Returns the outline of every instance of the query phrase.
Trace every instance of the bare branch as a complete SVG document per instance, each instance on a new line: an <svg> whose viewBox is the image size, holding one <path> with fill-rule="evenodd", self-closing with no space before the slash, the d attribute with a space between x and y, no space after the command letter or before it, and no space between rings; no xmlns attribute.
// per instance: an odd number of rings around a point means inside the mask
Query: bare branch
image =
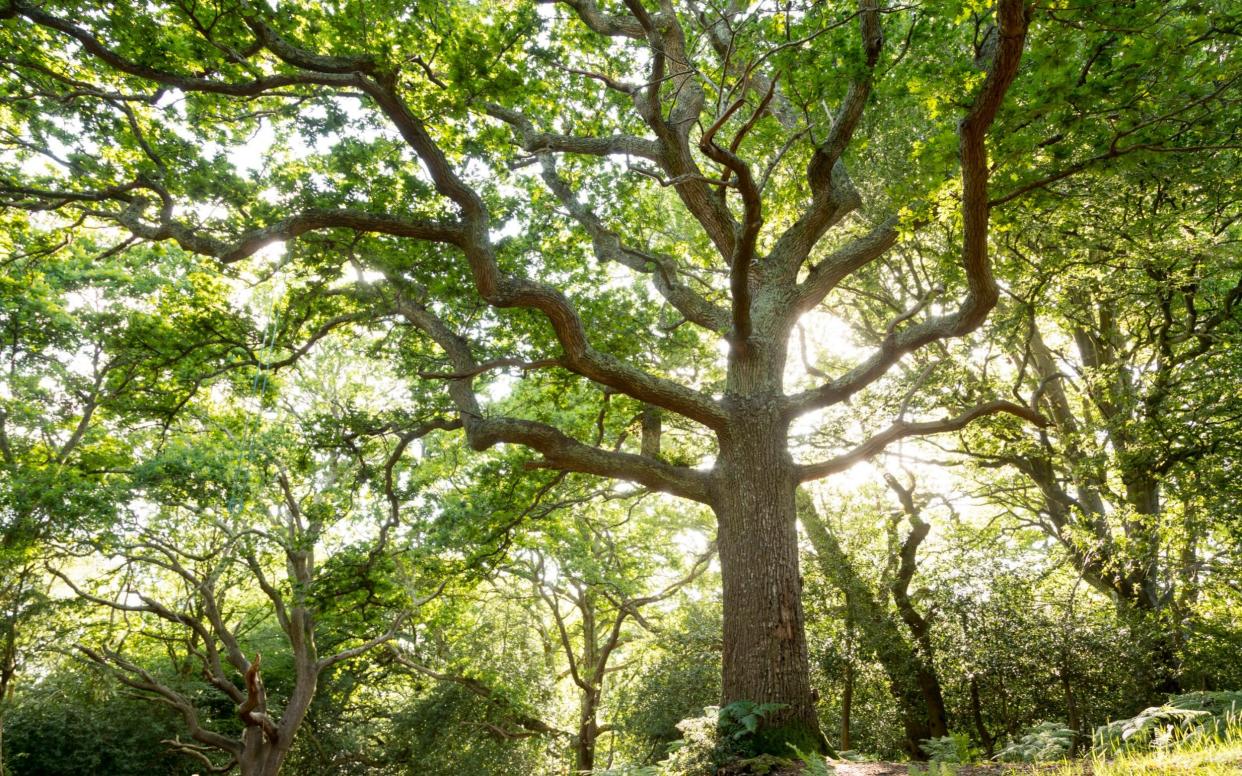
<svg viewBox="0 0 1242 776"><path fill-rule="evenodd" d="M1008 413L1044 428L1049 422L1041 415L1027 407L1008 401L999 400L981 404L953 417L935 421L911 422L899 421L861 443L847 453L818 463L798 466L798 477L800 482L810 481L843 471L860 462L879 454L891 443L904 438L958 431L977 418L1000 413Z"/></svg>

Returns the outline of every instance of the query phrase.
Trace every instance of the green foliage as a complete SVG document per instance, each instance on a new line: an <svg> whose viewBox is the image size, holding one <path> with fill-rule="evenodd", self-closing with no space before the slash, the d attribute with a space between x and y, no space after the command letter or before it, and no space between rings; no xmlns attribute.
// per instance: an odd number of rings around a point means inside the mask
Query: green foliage
<svg viewBox="0 0 1242 776"><path fill-rule="evenodd" d="M456 684L442 683L431 686L423 693L396 705L387 732L389 744L376 753L385 763L386 772L411 776L458 776L464 772L481 776L507 776L512 773L545 773L548 766L542 742L536 738L510 740L489 733L486 724L507 724L501 709Z"/></svg>
<svg viewBox="0 0 1242 776"><path fill-rule="evenodd" d="M625 765L614 768L595 771L596 776L662 776L663 773L659 767L654 765Z"/></svg>
<svg viewBox="0 0 1242 776"><path fill-rule="evenodd" d="M6 775L18 776L146 776L154 773L183 776L202 771L202 762L172 752L164 741L180 734L181 720L171 712L128 695L114 679L71 663L61 663L36 682L30 683L5 702L4 733Z"/></svg>
<svg viewBox="0 0 1242 776"><path fill-rule="evenodd" d="M835 768L829 764L824 757L813 752L804 752L795 745L789 744L796 757L805 765L804 772L805 776L830 776L836 772Z"/></svg>
<svg viewBox="0 0 1242 776"><path fill-rule="evenodd" d="M908 776L957 776L958 770L958 764L953 762L939 761L932 761L925 765L911 764L908 767Z"/></svg>
<svg viewBox="0 0 1242 776"><path fill-rule="evenodd" d="M750 701L740 700L719 708L718 713L718 733L728 741L736 742L744 748L745 741L756 734L765 718L774 712L784 708L787 704L777 703L767 703L757 704Z"/></svg>
<svg viewBox="0 0 1242 776"><path fill-rule="evenodd" d="M100 601L163 601L172 621L134 610L109 619L66 605L56 649L78 638L125 648L189 683L218 644L178 624L202 615L201 579L220 584L223 621L246 651L261 649L274 709L289 699L296 678L277 596L311 626L321 657L383 633L422 591L446 591L401 622L398 646L327 671L291 771L327 774L377 758L392 773L538 773L559 766L569 736L513 726L531 712L572 731L579 684L597 683L616 756L647 764L681 731L666 767L706 775L722 758L762 750L774 708L741 703L677 724L719 695L719 604L666 599L633 614L617 601L643 601L686 570L686 543L712 533L710 510L683 510L647 488L711 466L715 431L665 408L660 451L644 456L640 417L653 405L698 390L705 405L724 394L726 363L748 349L678 308L668 289L729 311L729 240L742 181L695 150L711 122L764 179L752 283L783 277L790 285L755 308L757 322L795 299L794 282L852 265L853 239L894 218L898 244L842 277L805 323L832 319L851 342L822 342L793 391L859 371L850 345L902 356L883 379L792 428L791 459L833 457L884 426L1011 395L1052 418L1042 430L1007 417L962 432L960 449L980 461L979 483L945 486L946 504L968 489L990 506L939 511L910 595L932 623L931 645L915 644L891 600L893 531L863 488L834 519L837 552L806 572L810 645L826 728L853 722L852 747L895 755L919 662L941 674L950 720L972 720L984 740L1067 715L1078 730L1155 703L1167 686L1236 686L1242 552L1238 301L1237 9L1222 0L1035 3L1020 71L988 136L989 262L1004 292L987 331L913 352L892 346L959 327L952 310L981 285L962 268L959 120L986 81L996 2L890 3L877 20L886 42L873 69L859 39L859 5L841 0L755 3L719 24L716 3L599 2L598 35L565 3L404 0L240 2L46 0L8 3L0 15L0 507L0 675L23 679L5 747L87 762L86 742L116 733L104 719L59 749L32 720L50 659L34 651L50 591L43 566L94 576ZM1221 698L1181 698L1115 724L1117 740L1162 742L1225 717ZM811 197L834 206L810 221L840 223L788 268L772 248ZM817 143L837 134L843 100L866 94L857 132L831 171L816 171ZM237 734L229 667L193 697L219 729ZM274 387L260 403L250 392L270 301L277 317ZM585 656L607 630L595 616L618 623L612 661L573 679L564 650ZM651 84L663 127L634 112L638 84L652 66L691 69ZM470 236L495 236L462 252L463 234L432 244L403 233L468 222ZM686 27L689 63L646 46L679 22ZM671 127L688 132L685 152L630 153ZM558 153L564 138L610 139L605 154ZM1043 752L1063 733L1038 728L1011 746ZM65 697L132 717L119 700L75 691ZM641 473L642 493L602 484L618 470ZM635 35L628 12L643 5L659 29ZM931 743L946 760L973 757L958 739ZM144 717L134 757L155 773ZM227 522L221 516L237 484L252 498ZM454 345L483 367L455 378ZM552 589L571 616L532 600ZM724 221L715 237L686 206ZM59 731L77 720L58 708L46 724ZM780 86L763 106L755 74ZM482 279L478 258L494 259L500 280ZM769 339L784 364L788 326ZM548 187L553 159L570 197ZM314 566L305 580L289 576L295 559ZM468 442L455 423L489 427ZM442 157L462 178L429 173ZM497 111L521 111L516 133ZM1031 350L1042 331L1050 364ZM426 422L447 432L411 437Z"/></svg>
<svg viewBox="0 0 1242 776"><path fill-rule="evenodd" d="M681 739L669 745L669 757L659 765L661 776L714 776L717 767L725 758L726 747L720 737L720 724L721 708L712 706L704 707L702 716L684 719L675 726L681 733Z"/></svg>
<svg viewBox="0 0 1242 776"><path fill-rule="evenodd" d="M666 620L667 626L645 645L631 680L612 690L616 723L623 734L618 746L632 759L653 763L665 755L668 744L680 738L678 723L697 714L720 698L720 614L718 602L708 599L700 602L685 602Z"/></svg>
<svg viewBox="0 0 1242 776"><path fill-rule="evenodd" d="M1029 730L1016 740L1011 740L996 754L996 759L1003 762L1016 762L1031 763L1064 759L1072 750L1077 733L1060 722L1042 722Z"/></svg>
<svg viewBox="0 0 1242 776"><path fill-rule="evenodd" d="M969 763L975 761L978 752L972 747L970 739L966 734L958 732L947 736L923 740L920 744L922 750L932 762L943 763Z"/></svg>
<svg viewBox="0 0 1242 776"><path fill-rule="evenodd" d="M1170 747L1180 739L1203 735L1216 735L1235 722L1242 707L1242 691L1219 691L1215 692L1197 692L1173 697L1164 705L1148 708L1131 718L1112 721L1097 728L1093 736L1093 746L1096 752L1107 754L1121 750L1150 748L1159 749Z"/></svg>

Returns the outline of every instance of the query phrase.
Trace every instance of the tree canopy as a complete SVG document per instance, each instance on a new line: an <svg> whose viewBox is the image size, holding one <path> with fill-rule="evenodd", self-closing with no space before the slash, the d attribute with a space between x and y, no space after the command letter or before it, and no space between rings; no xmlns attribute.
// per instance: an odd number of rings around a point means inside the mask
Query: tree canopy
<svg viewBox="0 0 1242 776"><path fill-rule="evenodd" d="M174 714L139 732L195 766L255 773L586 772L654 762L683 734L670 773L694 759L698 712L719 706L717 760L851 750L925 758L925 742L963 731L990 755L1030 725L1060 715L1081 747L1092 727L1185 690L1236 686L1238 587L1242 257L1239 253L1240 11L1227 2L956 0L924 3L658 0L0 1L0 356L2 699L20 737L12 769L41 769L32 705L49 693L112 699L118 685ZM1110 671L1089 665L1093 649L1118 657ZM98 672L70 679L71 660Z"/></svg>

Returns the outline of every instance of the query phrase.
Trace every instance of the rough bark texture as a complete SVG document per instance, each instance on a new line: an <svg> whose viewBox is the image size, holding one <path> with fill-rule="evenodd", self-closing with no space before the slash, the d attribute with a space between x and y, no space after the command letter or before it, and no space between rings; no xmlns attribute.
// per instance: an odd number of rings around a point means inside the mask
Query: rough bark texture
<svg viewBox="0 0 1242 776"><path fill-rule="evenodd" d="M758 749L786 755L788 741L808 750L823 748L808 676L796 523L794 466L787 449L784 424L774 417L774 406L738 398L735 402L735 426L722 438L717 491L713 505L718 519L718 541L723 587L723 701L782 702L786 707L770 717Z"/></svg>

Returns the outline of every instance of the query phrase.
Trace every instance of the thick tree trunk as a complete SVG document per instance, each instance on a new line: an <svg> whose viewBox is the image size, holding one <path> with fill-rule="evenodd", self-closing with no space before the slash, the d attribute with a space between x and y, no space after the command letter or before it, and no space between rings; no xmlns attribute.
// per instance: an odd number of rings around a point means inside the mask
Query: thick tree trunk
<svg viewBox="0 0 1242 776"><path fill-rule="evenodd" d="M277 776L288 752L288 746L279 741L270 741L264 738L262 730L256 726L248 727L243 736L243 751L238 763L241 776Z"/></svg>
<svg viewBox="0 0 1242 776"><path fill-rule="evenodd" d="M923 699L924 705L927 711L927 716L931 737L942 737L948 735L947 718L942 692L937 673L924 661L920 659L916 672L916 681Z"/></svg>
<svg viewBox="0 0 1242 776"><path fill-rule="evenodd" d="M820 732L811 692L802 603L795 502L796 484L794 466L788 452L785 425L773 404L735 401L735 421L720 440L719 477L713 505L718 521L718 544L723 586L723 702L783 703L785 707L769 715L755 741L757 750L788 756L790 742L805 750L822 750L826 743Z"/></svg>

